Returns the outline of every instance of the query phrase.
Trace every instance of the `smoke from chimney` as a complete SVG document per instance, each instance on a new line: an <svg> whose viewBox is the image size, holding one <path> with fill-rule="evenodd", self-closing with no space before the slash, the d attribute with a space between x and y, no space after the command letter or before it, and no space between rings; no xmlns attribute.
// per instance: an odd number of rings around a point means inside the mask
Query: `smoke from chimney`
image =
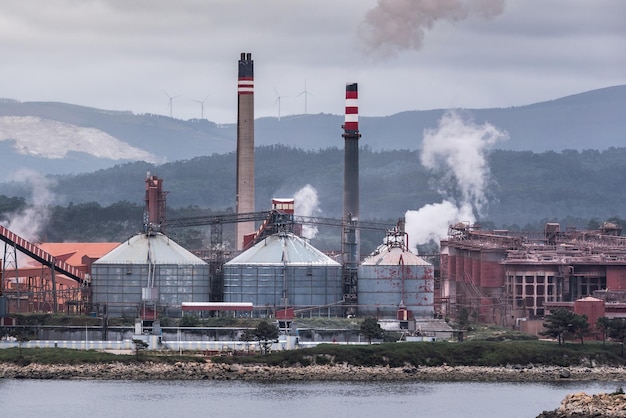
<svg viewBox="0 0 626 418"><path fill-rule="evenodd" d="M504 0L378 0L377 6L368 11L359 29L359 34L365 45L366 52L377 54L381 56L393 56L404 50L420 50L423 44L425 32L431 30L438 21L445 21L453 23L467 19L475 16L486 19L498 16L504 12Z"/></svg>
<svg viewBox="0 0 626 418"><path fill-rule="evenodd" d="M446 237L449 225L459 222L474 223L488 202L489 169L486 159L487 150L497 142L508 139L508 134L487 123L479 126L469 121L464 121L456 112L448 112L440 119L438 129L425 130L421 153L421 162L424 167L432 171L439 178L439 192L443 198L442 202L426 205L417 211L410 210L405 213L406 228L413 246L428 243L432 240L436 242Z"/></svg>
<svg viewBox="0 0 626 418"><path fill-rule="evenodd" d="M294 194L295 208L295 214L299 216L311 217L317 215L322 211L319 207L319 203L317 190L309 184L303 187ZM313 225L302 225L302 235L304 238L311 239L315 238L318 232L317 226Z"/></svg>
<svg viewBox="0 0 626 418"><path fill-rule="evenodd" d="M5 224L6 228L18 235L29 241L34 242L40 241L42 230L50 219L49 206L54 200L54 196L51 190L53 183L52 181L44 177L39 173L31 170L21 169L14 174L14 182L22 183L27 187L31 189L30 203L22 210L16 213L10 214Z"/></svg>

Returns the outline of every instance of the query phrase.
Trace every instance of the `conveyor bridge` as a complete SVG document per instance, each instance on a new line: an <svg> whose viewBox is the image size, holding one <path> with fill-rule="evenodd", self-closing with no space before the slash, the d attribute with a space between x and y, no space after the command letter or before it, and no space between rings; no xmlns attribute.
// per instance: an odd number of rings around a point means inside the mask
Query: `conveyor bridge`
<svg viewBox="0 0 626 418"><path fill-rule="evenodd" d="M15 248L19 251L45 266L49 268L54 272L60 273L78 282L82 285L89 285L84 273L75 267L55 257L34 244L12 232L4 226L0 225L0 239L10 246Z"/></svg>

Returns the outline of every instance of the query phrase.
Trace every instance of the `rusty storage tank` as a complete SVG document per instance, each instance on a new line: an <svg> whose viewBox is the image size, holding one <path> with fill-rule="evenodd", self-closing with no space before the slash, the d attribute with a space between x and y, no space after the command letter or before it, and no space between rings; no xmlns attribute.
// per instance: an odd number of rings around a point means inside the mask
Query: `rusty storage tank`
<svg viewBox="0 0 626 418"><path fill-rule="evenodd" d="M162 233L151 232L135 235L92 264L92 294L94 306L101 312L107 312L109 316L143 317L145 319L155 319L158 313L180 316L182 302L201 302L210 300L209 265L201 259L189 252Z"/></svg>
<svg viewBox="0 0 626 418"><path fill-rule="evenodd" d="M432 318L434 313L434 277L432 264L419 257L408 250L406 234L402 228L394 228L394 230L388 231L383 244L378 247L359 267L358 276L358 310L359 316L374 316L378 318L392 318L404 320L411 318Z"/></svg>
<svg viewBox="0 0 626 418"><path fill-rule="evenodd" d="M224 302L253 302L255 316L271 316L278 310L293 308L297 315L316 316L337 316L341 314L342 291L341 278L341 265L312 246L305 240L291 233L283 232L267 237L252 247L226 263L224 267Z"/></svg>

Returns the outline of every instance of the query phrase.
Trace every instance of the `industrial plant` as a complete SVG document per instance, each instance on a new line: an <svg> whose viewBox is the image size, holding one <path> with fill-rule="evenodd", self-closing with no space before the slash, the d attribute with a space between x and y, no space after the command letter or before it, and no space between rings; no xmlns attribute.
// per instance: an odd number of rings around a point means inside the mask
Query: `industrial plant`
<svg viewBox="0 0 626 418"><path fill-rule="evenodd" d="M269 209L261 212L254 208L254 80L252 54L243 52L238 63L238 75L236 213L202 218L167 220L163 179L149 173L146 177L145 212L142 232L121 243L31 243L0 224L0 238L3 242L0 315L6 325L14 313L47 312L133 318L150 321L196 311L208 316L231 315L288 320L305 317L374 317L396 323L399 329L415 332L428 321L443 324L445 318L455 318L463 309L478 321L536 332L543 317L554 307L567 307L594 315L621 316L626 308L626 240L617 226L609 223L594 231L561 230L560 224L547 224L542 233L525 233L502 230L486 231L475 225L460 222L450 226L448 238L440 242L439 262L433 263L409 250L409 239L403 220L379 229L381 243L372 254L361 254L360 231L369 223L359 220L359 161L358 84L347 83L345 93L345 120L342 127L345 153L342 219L334 220L299 217L294 211L295 199L267 196ZM341 230L341 254L324 254L302 236L302 225L323 222ZM203 225L211 227L209 249L184 249L168 235L169 228ZM224 224L236 224L236 251L224 252L222 229Z"/></svg>

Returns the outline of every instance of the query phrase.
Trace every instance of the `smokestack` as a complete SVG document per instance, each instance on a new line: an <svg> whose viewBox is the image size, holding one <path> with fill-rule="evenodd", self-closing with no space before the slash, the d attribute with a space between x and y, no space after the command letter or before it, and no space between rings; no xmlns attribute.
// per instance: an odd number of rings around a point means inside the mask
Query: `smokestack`
<svg viewBox="0 0 626 418"><path fill-rule="evenodd" d="M359 146L358 141L361 136L358 126L358 87L357 83L346 84L346 98L344 131L343 138L345 139L344 172L344 219L353 218L358 220L359 212Z"/></svg>
<svg viewBox="0 0 626 418"><path fill-rule="evenodd" d="M343 137L345 141L344 162L344 201L343 222L344 226L343 255L343 267L344 297L347 303L354 306L358 305L357 296L357 275L360 258L358 221L359 215L359 142L360 135L358 125L358 90L357 83L346 84L346 98L344 130Z"/></svg>
<svg viewBox="0 0 626 418"><path fill-rule="evenodd" d="M254 202L255 198L254 193L254 93L253 62L251 58L251 53L242 53L238 65L238 109L237 132L237 165L236 208L237 214L255 212ZM243 249L244 236L255 233L254 221L236 223L236 247L239 251Z"/></svg>

